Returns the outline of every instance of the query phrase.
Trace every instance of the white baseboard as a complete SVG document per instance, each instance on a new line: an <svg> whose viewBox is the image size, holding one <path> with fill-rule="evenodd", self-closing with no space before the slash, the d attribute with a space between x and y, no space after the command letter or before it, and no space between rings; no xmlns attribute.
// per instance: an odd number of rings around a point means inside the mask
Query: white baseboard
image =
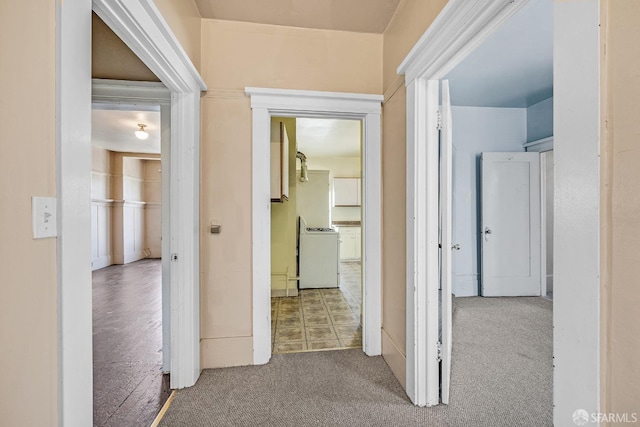
<svg viewBox="0 0 640 427"><path fill-rule="evenodd" d="M479 296L479 277L476 275L461 275L459 276L454 276L452 286L453 294L457 297L462 297Z"/></svg>
<svg viewBox="0 0 640 427"><path fill-rule="evenodd" d="M112 260L112 256L108 255L108 256L99 257L92 260L92 271L93 271L109 266L113 264Z"/></svg>
<svg viewBox="0 0 640 427"><path fill-rule="evenodd" d="M126 264L140 260L145 258L145 254L144 251L138 251L130 253L125 253L124 256L124 264Z"/></svg>

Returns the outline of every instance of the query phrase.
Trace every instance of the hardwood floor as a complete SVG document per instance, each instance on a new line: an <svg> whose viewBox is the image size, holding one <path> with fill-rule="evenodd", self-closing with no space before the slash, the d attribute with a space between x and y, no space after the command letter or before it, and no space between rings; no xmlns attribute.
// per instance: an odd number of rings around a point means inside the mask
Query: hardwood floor
<svg viewBox="0 0 640 427"><path fill-rule="evenodd" d="M170 394L168 375L162 375L161 261L149 259L128 264L107 267L93 272L93 348L94 426L135 427L150 425Z"/></svg>

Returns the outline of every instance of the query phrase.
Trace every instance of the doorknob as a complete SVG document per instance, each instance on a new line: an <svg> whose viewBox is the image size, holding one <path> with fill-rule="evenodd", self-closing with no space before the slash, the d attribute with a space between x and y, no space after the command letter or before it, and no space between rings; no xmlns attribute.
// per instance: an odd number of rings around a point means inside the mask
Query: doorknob
<svg viewBox="0 0 640 427"><path fill-rule="evenodd" d="M459 244L453 244L451 247L452 250L460 250L461 248Z"/></svg>

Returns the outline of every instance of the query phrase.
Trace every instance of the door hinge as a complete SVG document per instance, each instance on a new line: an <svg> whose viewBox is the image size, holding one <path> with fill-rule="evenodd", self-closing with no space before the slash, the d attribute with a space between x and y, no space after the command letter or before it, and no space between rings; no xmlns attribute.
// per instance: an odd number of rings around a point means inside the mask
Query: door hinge
<svg viewBox="0 0 640 427"><path fill-rule="evenodd" d="M442 130L442 112L439 108L437 111L437 128L438 130Z"/></svg>
<svg viewBox="0 0 640 427"><path fill-rule="evenodd" d="M177 261L178 259L178 254L176 253L172 253L171 256L171 261Z"/></svg>
<svg viewBox="0 0 640 427"><path fill-rule="evenodd" d="M442 343L440 342L438 342L436 343L437 347L437 361L440 362L442 361Z"/></svg>

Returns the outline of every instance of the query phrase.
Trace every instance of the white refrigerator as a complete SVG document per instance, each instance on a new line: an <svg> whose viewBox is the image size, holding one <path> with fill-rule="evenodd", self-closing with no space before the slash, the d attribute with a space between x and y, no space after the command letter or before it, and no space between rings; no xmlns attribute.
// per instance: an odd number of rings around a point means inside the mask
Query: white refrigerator
<svg viewBox="0 0 640 427"><path fill-rule="evenodd" d="M304 218L311 227L330 227L330 172L327 170L308 170L308 181L300 182L300 171L297 171L296 190L296 207L297 215Z"/></svg>

